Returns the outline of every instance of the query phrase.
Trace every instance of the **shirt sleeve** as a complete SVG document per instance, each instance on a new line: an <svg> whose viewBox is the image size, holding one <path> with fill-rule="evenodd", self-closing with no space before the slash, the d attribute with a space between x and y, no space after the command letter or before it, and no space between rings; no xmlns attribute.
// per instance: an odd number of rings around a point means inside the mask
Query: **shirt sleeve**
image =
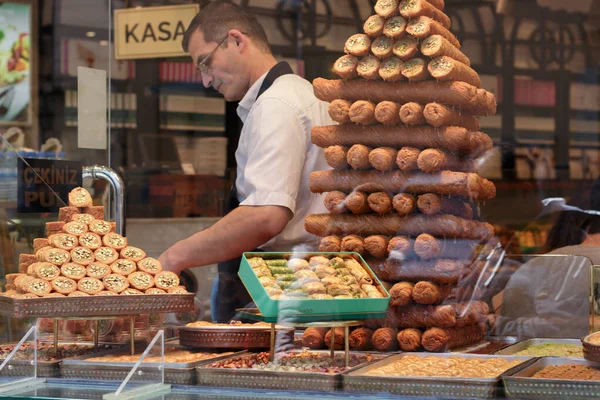
<svg viewBox="0 0 600 400"><path fill-rule="evenodd" d="M248 196L239 203L243 206L262 206L271 205L287 207L294 213L308 145L300 111L280 98L265 98L258 101L245 123L249 127L247 163L244 172L245 179L243 183Z"/></svg>

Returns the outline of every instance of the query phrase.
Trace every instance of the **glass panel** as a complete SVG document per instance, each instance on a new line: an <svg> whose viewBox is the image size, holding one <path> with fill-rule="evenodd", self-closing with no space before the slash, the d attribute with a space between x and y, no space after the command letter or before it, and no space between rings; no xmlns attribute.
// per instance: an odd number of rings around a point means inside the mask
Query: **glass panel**
<svg viewBox="0 0 600 400"><path fill-rule="evenodd" d="M165 354L164 331L160 330L154 337L144 351L133 357L124 356L128 360L125 365L131 365L131 369L116 391L113 393L103 395L103 398L107 400L116 399L134 399L151 395L157 395L170 391L170 385L165 385Z"/></svg>
<svg viewBox="0 0 600 400"><path fill-rule="evenodd" d="M17 343L3 348L0 354L0 393L37 385L45 381L38 378L38 367L37 334L37 329L33 325L23 338Z"/></svg>
<svg viewBox="0 0 600 400"><path fill-rule="evenodd" d="M503 260L501 268L487 287L498 292L492 300L498 305L495 333L499 335L535 338L581 338L589 333L593 317L591 306L591 291L592 263L587 257L572 256L548 255L546 256L532 256L515 258L508 256ZM506 282L502 291L499 286Z"/></svg>

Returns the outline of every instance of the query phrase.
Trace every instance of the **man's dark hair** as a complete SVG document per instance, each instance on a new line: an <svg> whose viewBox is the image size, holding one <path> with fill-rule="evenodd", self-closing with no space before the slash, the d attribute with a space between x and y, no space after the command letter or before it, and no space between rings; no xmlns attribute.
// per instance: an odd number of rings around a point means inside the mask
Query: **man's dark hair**
<svg viewBox="0 0 600 400"><path fill-rule="evenodd" d="M264 52L271 53L271 49L264 29L255 16L249 13L239 6L228 1L218 0L209 3L201 9L191 22L186 31L183 38L182 45L184 51L188 52L189 44L192 34L198 29L202 31L206 43L213 42L219 42L224 39L231 29L237 29L252 39L256 46Z"/></svg>

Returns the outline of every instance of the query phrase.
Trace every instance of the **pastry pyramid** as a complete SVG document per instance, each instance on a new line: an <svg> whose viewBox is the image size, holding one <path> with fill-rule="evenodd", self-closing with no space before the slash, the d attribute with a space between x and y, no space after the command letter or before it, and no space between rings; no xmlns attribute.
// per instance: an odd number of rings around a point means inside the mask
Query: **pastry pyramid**
<svg viewBox="0 0 600 400"><path fill-rule="evenodd" d="M311 141L323 149L331 170L313 172L308 183L313 193L327 193L323 201L330 213L307 216L304 226L308 232L321 237L320 251L354 251L363 254L376 274L390 285L391 301L387 319L373 322L375 333L364 327L357 331L351 343L370 343L378 350L418 350L438 351L466 345L481 339L489 327L487 303L476 300L481 291L475 286L484 264L476 260L480 246L494 236L494 228L489 224L477 220L475 203L495 198L495 184L475 173L476 160L492 148L492 139L481 131L477 117L496 114L496 102L493 95L480 87L480 79L461 50L459 41L449 30L451 21L444 11L444 0L378 0L375 6L375 14L367 19L362 32L351 36L345 44L345 54L334 63L333 70L341 79L333 80L318 78L313 81L315 97L330 103L329 114L338 125L314 127Z"/></svg>
<svg viewBox="0 0 600 400"><path fill-rule="evenodd" d="M170 293L179 294L187 293L184 287L179 286L179 278L176 274L163 270L159 261L146 255L143 250L129 245L126 238L114 232L116 227L115 223L104 221L104 208L100 206L93 206L90 194L84 188L76 188L69 195L69 206L59 209L59 221L46 223L47 238L34 239L33 246L36 254L21 254L19 258L19 273L6 275L7 291L0 295L19 298L55 297L101 295L166 294Z"/></svg>

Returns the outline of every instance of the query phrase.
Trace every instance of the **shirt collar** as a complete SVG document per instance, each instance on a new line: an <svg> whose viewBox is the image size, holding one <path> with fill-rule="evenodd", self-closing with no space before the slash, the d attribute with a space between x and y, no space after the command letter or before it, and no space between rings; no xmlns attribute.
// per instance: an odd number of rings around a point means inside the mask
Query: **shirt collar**
<svg viewBox="0 0 600 400"><path fill-rule="evenodd" d="M237 113L239 117L242 121L244 123L252 107L256 101L258 93L267 74L269 72L267 71L252 85L246 94L239 103L237 109Z"/></svg>

